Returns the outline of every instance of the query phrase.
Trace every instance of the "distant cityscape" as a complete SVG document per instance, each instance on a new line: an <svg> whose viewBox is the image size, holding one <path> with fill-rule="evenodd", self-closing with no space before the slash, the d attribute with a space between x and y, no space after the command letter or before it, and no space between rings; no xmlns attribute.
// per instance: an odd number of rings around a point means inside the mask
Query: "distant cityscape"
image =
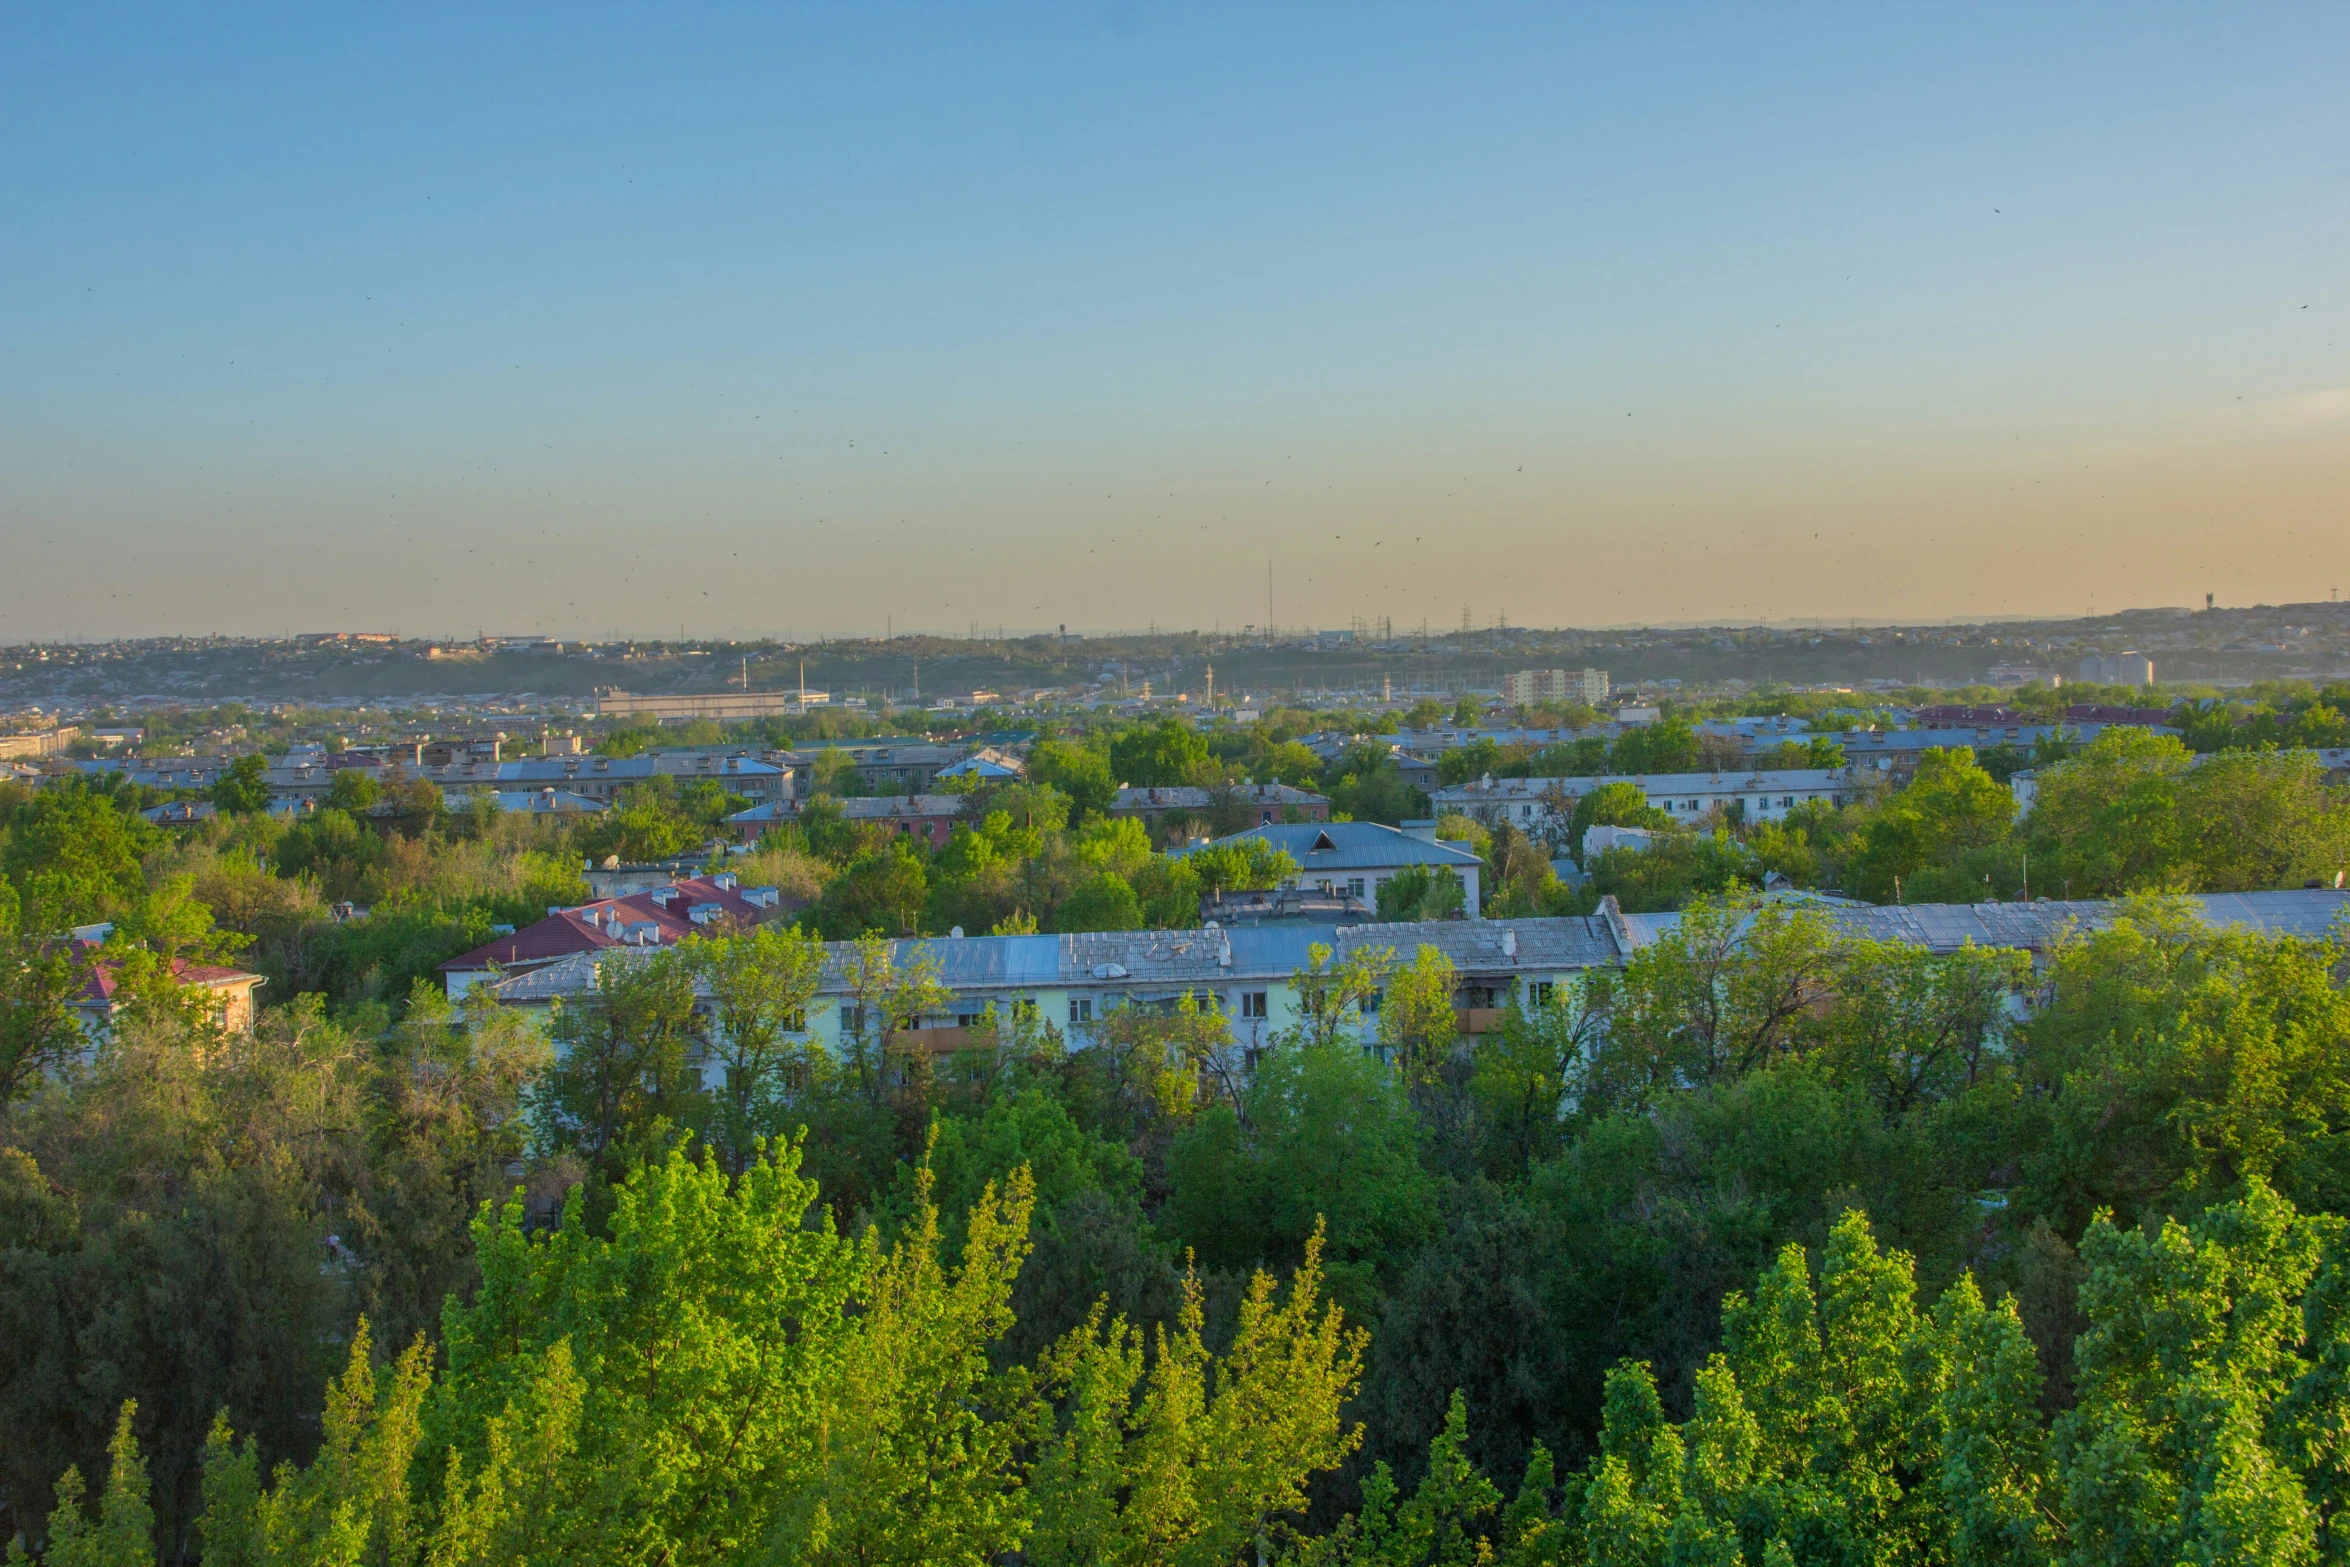
<svg viewBox="0 0 2350 1567"><path fill-rule="evenodd" d="M806 711L959 713L1161 708L1238 713L1273 701L1400 710L1425 697L1601 703L1744 694L1762 688L1866 692L2075 683L2148 687L2160 681L2226 687L2350 672L2350 611L2330 600L2277 607L2139 610L2075 620L1922 625L1755 625L1589 630L1505 626L1405 634L1365 622L1311 633L1181 632L941 636L922 632L855 641L585 640L491 635L464 642L402 638L387 632L325 632L282 638L178 637L0 647L0 727L19 732L222 703L416 717L723 722Z"/></svg>

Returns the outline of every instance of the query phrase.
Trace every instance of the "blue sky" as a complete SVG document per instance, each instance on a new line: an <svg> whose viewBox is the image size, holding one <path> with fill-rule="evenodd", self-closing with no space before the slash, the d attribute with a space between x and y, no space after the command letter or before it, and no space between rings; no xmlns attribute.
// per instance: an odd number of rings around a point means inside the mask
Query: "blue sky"
<svg viewBox="0 0 2350 1567"><path fill-rule="evenodd" d="M0 637L353 628L845 634L883 627L1227 625L1279 621L1583 624L1660 619L2078 612L2086 606L2321 598L2350 575L2349 8L1115 6L14 8L0 15Z"/></svg>

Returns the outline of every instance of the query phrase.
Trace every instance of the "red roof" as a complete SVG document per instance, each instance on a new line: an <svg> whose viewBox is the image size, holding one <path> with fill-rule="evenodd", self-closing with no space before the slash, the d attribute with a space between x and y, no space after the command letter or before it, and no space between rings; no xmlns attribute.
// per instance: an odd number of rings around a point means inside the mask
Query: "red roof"
<svg viewBox="0 0 2350 1567"><path fill-rule="evenodd" d="M174 959L170 965L170 978L184 985L227 985L245 981L260 981L261 976L232 967L192 963L183 959ZM118 965L112 961L98 961L91 964L88 978L78 1000L83 1004L110 1004L118 987Z"/></svg>
<svg viewBox="0 0 2350 1567"><path fill-rule="evenodd" d="M774 913L707 879L696 878L641 892L563 910L439 965L441 971L537 966L574 953L624 945L670 945L720 924L755 924ZM696 922L691 915L696 908L712 910L707 923ZM638 937L649 926L650 941Z"/></svg>

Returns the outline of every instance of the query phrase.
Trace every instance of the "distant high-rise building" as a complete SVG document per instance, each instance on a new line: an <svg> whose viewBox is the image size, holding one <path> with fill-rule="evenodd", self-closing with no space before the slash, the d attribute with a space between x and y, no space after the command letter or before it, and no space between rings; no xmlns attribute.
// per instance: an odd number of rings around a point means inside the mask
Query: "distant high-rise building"
<svg viewBox="0 0 2350 1567"><path fill-rule="evenodd" d="M1606 700L1611 689L1607 671L1586 668L1579 671L1561 670L1522 670L1505 677L1502 694L1513 705L1524 706L1539 702L1578 702L1597 707Z"/></svg>
<svg viewBox="0 0 2350 1567"><path fill-rule="evenodd" d="M2116 655L2093 655L2080 660L2077 678L2086 683L2118 684L2142 687L2153 685L2154 672L2151 660L2132 649Z"/></svg>

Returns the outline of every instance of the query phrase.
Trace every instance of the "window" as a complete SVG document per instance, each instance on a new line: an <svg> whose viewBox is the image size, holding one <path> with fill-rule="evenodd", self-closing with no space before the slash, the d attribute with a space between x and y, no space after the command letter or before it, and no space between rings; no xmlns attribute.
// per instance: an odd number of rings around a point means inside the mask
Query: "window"
<svg viewBox="0 0 2350 1567"><path fill-rule="evenodd" d="M866 1014L863 1005L845 1004L840 1008L841 1026L844 1035L861 1036L866 1026Z"/></svg>
<svg viewBox="0 0 2350 1567"><path fill-rule="evenodd" d="M1242 992L1242 1007L1241 1014L1244 1019L1265 1019L1269 1017L1268 992L1264 991Z"/></svg>
<svg viewBox="0 0 2350 1567"><path fill-rule="evenodd" d="M807 1030L807 1019L805 1010L799 1010L786 1015L783 1025L786 1032L803 1033Z"/></svg>
<svg viewBox="0 0 2350 1567"><path fill-rule="evenodd" d="M1496 1004L1496 988L1489 985L1472 985L1464 988L1465 1003L1469 1008L1477 1010L1486 1010L1494 1008Z"/></svg>
<svg viewBox="0 0 2350 1567"><path fill-rule="evenodd" d="M1349 878L1347 885L1347 892L1350 897L1359 899L1365 896L1365 880L1361 877Z"/></svg>
<svg viewBox="0 0 2350 1567"><path fill-rule="evenodd" d="M1794 797L1790 795L1781 797L1780 804L1782 808L1792 808L1795 802Z"/></svg>
<svg viewBox="0 0 2350 1567"><path fill-rule="evenodd" d="M1378 1015L1383 1004L1383 991L1374 991L1363 997L1359 1004L1361 1013L1367 1017Z"/></svg>
<svg viewBox="0 0 2350 1567"><path fill-rule="evenodd" d="M1534 981L1528 985L1528 1000L1536 1009L1553 1004L1555 992L1555 981Z"/></svg>
<svg viewBox="0 0 2350 1567"><path fill-rule="evenodd" d="M1069 1023L1074 1024L1089 1023L1093 1017L1093 1003L1091 998L1071 996L1069 1000L1068 1007Z"/></svg>

